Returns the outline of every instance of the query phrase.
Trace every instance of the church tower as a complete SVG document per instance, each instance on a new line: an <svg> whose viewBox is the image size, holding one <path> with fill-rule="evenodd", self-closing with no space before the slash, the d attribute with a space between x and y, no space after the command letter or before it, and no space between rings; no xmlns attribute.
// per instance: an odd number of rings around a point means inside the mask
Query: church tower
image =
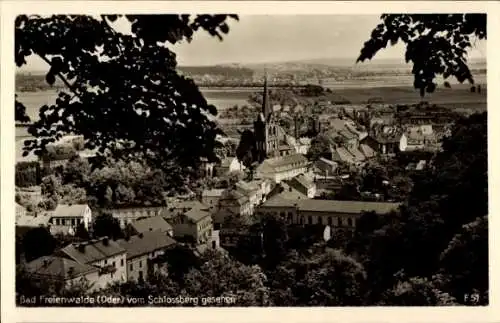
<svg viewBox="0 0 500 323"><path fill-rule="evenodd" d="M260 162L267 158L279 156L279 136L276 122L271 107L269 92L267 86L267 72L265 75L263 93L262 110L254 124L254 132L256 143L257 154Z"/></svg>

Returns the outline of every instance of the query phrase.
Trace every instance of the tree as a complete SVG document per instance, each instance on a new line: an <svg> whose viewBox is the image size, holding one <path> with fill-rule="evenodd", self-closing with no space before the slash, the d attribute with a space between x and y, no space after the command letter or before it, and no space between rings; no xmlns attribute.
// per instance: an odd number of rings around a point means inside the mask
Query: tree
<svg viewBox="0 0 500 323"><path fill-rule="evenodd" d="M227 304L233 306L263 306L270 305L269 292L269 288L265 285L266 277L261 268L256 265L250 266L244 265L219 252L209 251L205 258L206 262L198 269L193 269L184 277L186 294L197 297L234 297L235 303ZM213 306L224 306L224 304L213 304Z"/></svg>
<svg viewBox="0 0 500 323"><path fill-rule="evenodd" d="M124 238L123 232L117 219L113 218L112 214L104 213L97 216L94 223L93 228L93 232L94 236L99 237L108 237L112 239L119 239Z"/></svg>
<svg viewBox="0 0 500 323"><path fill-rule="evenodd" d="M341 250L327 250L325 253L310 260L308 264L307 272L299 287L301 297L306 303L302 305L329 306L350 306L363 305L364 299L364 287L366 280L366 274L362 265L352 258L343 254Z"/></svg>
<svg viewBox="0 0 500 323"><path fill-rule="evenodd" d="M62 177L64 183L71 183L78 186L82 186L88 184L89 178L91 172L91 168L90 164L87 159L76 156L68 161L63 171Z"/></svg>
<svg viewBox="0 0 500 323"><path fill-rule="evenodd" d="M79 223L75 231L75 237L79 238L82 240L86 241L90 239L90 236L88 231L85 227L83 223Z"/></svg>
<svg viewBox="0 0 500 323"><path fill-rule="evenodd" d="M472 84L474 83L472 74L467 64L467 52L473 45L473 39L486 39L487 35L486 20L486 14L383 14L381 18L382 22L372 31L371 38L365 43L356 62L362 62L373 58L377 52L389 45L394 45L401 41L406 44L406 52L405 56L406 62L413 62L414 87L419 90L422 98L426 92L433 93L436 87L435 78L441 74L445 80L452 75L461 83L467 80Z"/></svg>
<svg viewBox="0 0 500 323"><path fill-rule="evenodd" d="M217 114L216 107L208 104L192 80L178 74L175 55L166 44L175 44L180 41L190 41L197 30L204 30L222 40L222 35L229 32L228 18L239 19L234 15L126 15L103 15L99 17L80 15L55 15L48 17L20 15L15 20L15 64L20 67L26 64L26 58L32 55L38 56L50 66L45 79L52 86L58 78L66 87L60 90L55 105L43 105L40 110L40 119L28 130L36 139L28 141L24 154L31 150L41 155L47 145L67 134L83 135L86 149L98 148L98 155L108 154L120 159L141 155L154 165L159 165L173 173L188 174L199 165L201 157L214 159L213 148L216 136L219 132L216 123L208 118ZM132 34L125 34L114 28L117 18L130 22ZM16 101L16 116L18 120L25 120L20 101Z"/></svg>
<svg viewBox="0 0 500 323"><path fill-rule="evenodd" d="M43 256L49 255L53 253L57 245L57 241L55 240L47 229L42 227L38 227L28 230L23 237L23 248L26 261L28 262Z"/></svg>
<svg viewBox="0 0 500 323"><path fill-rule="evenodd" d="M435 283L426 278L412 277L410 279L398 280L396 286L387 292L381 305L390 306L445 306L458 305L455 298L437 288Z"/></svg>
<svg viewBox="0 0 500 323"><path fill-rule="evenodd" d="M283 260L287 253L286 246L288 239L288 233L285 219L281 216L271 215L267 215L262 219L263 233L263 245L265 256L266 267L270 268L274 268L279 262Z"/></svg>
<svg viewBox="0 0 500 323"><path fill-rule="evenodd" d="M329 139L325 136L327 135L320 134L314 138L311 142L311 146L308 152L308 155L309 159L313 160L317 160L322 157L331 158L330 143Z"/></svg>
<svg viewBox="0 0 500 323"><path fill-rule="evenodd" d="M441 271L445 274L450 276L450 280L448 288L457 298L462 298L465 294L477 293L479 297L474 305L488 305L486 294L487 295L489 286L488 245L488 216L483 216L470 223L463 226L461 231L456 234L451 240L446 248L441 255ZM469 299L464 299L463 301L475 302L470 296Z"/></svg>
<svg viewBox="0 0 500 323"><path fill-rule="evenodd" d="M41 189L41 193L46 196L49 197L56 195L61 186L61 182L60 178L55 175L50 175L43 178L42 177Z"/></svg>
<svg viewBox="0 0 500 323"><path fill-rule="evenodd" d="M250 130L246 130L242 132L240 142L236 150L236 156L241 163L247 168L251 167L253 163L257 160L256 151L256 145L254 133Z"/></svg>

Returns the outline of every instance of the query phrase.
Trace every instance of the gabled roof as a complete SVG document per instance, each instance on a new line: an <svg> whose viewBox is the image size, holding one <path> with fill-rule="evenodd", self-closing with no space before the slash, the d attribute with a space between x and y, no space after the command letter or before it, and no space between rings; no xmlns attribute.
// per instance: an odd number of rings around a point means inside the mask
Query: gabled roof
<svg viewBox="0 0 500 323"><path fill-rule="evenodd" d="M293 154L289 155L276 158L268 159L264 160L264 162L260 166L264 165L272 169L272 170L276 170L281 167L288 167L293 168L294 163L295 164L299 164L302 166L301 167L309 163L306 157L301 154Z"/></svg>
<svg viewBox="0 0 500 323"><path fill-rule="evenodd" d="M129 259L148 254L155 251L167 248L175 244L177 242L169 236L165 232L159 231L153 231L151 232L146 232L142 234L138 235L131 236L128 241L125 239L121 239L116 242L127 252L127 258Z"/></svg>
<svg viewBox="0 0 500 323"><path fill-rule="evenodd" d="M73 205L59 204L53 212L52 215L54 217L75 217L82 216L84 211L89 206L86 204L75 204Z"/></svg>
<svg viewBox="0 0 500 323"><path fill-rule="evenodd" d="M65 254L72 259L82 264L88 264L115 256L120 254L125 253L125 249L124 249L115 241L105 238L97 240L92 240L81 243L72 243L59 251Z"/></svg>
<svg viewBox="0 0 500 323"><path fill-rule="evenodd" d="M79 263L73 260L59 256L43 256L26 264L25 268L30 274L40 278L63 280L71 279L91 273L99 271L98 268L85 264Z"/></svg>
<svg viewBox="0 0 500 323"><path fill-rule="evenodd" d="M314 185L314 183L312 179L307 176L303 174L301 174L291 179L291 181L294 181L301 185L303 187L307 189L313 187Z"/></svg>
<svg viewBox="0 0 500 323"><path fill-rule="evenodd" d="M342 147L337 147L333 149L332 158L334 161L338 161L348 163L353 163L355 162L354 157L346 148Z"/></svg>
<svg viewBox="0 0 500 323"><path fill-rule="evenodd" d="M334 161L327 159L323 157L320 157L319 159L320 161L332 166L337 166L337 163Z"/></svg>
<svg viewBox="0 0 500 323"><path fill-rule="evenodd" d="M154 216L152 217L148 217L143 219L137 220L131 223L132 228L139 233L143 233L153 231L160 231L164 232L168 231L173 230L172 226L161 216Z"/></svg>
<svg viewBox="0 0 500 323"><path fill-rule="evenodd" d="M195 223L196 223L207 217L211 217L211 213L205 210L193 208L185 213L184 214L187 218Z"/></svg>
<svg viewBox="0 0 500 323"><path fill-rule="evenodd" d="M362 153L368 158L374 157L375 155L375 151L369 146L365 144L360 144L359 148Z"/></svg>

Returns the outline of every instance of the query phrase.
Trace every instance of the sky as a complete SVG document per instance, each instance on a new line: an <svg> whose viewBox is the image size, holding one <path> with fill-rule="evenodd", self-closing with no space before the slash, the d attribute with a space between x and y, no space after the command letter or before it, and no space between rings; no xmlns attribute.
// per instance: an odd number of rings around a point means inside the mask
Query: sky
<svg viewBox="0 0 500 323"><path fill-rule="evenodd" d="M275 62L283 62L300 60L334 58L351 59L354 63L364 42L369 38L372 30L380 21L380 15L241 15L239 21L229 21L230 30L222 42L203 31L197 32L191 43L184 42L171 46L172 50L176 53L179 65L208 65L237 63L241 64ZM379 52L373 61L388 59L397 59L403 62L404 56L404 46L399 44ZM471 58L486 58L486 42L481 42L470 54ZM44 70L46 66L44 62L39 59L30 59L24 70ZM116 23L116 28L124 33L130 30L128 23L124 19Z"/></svg>

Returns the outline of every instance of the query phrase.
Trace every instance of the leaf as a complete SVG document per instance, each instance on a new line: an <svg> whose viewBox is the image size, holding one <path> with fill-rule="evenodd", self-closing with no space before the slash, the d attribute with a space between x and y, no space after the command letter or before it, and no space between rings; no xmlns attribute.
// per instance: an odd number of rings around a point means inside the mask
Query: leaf
<svg viewBox="0 0 500 323"><path fill-rule="evenodd" d="M53 85L55 82L55 76L52 72L52 70L50 71L46 74L46 81L49 85Z"/></svg>

